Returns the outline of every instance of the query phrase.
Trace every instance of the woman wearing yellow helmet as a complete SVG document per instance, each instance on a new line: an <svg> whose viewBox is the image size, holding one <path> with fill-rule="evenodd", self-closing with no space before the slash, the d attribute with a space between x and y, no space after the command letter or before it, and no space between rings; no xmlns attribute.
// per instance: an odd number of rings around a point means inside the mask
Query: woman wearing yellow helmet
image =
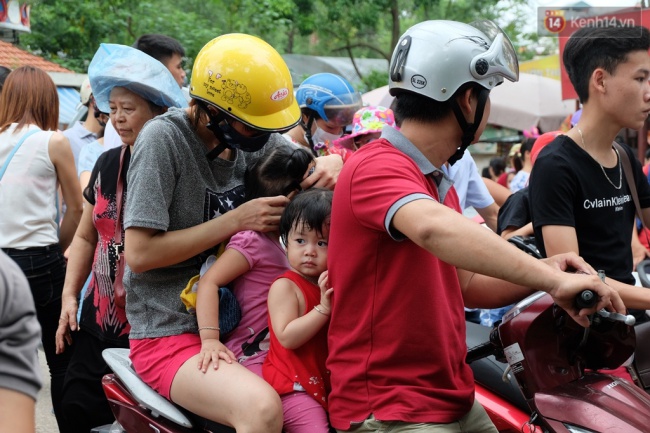
<svg viewBox="0 0 650 433"><path fill-rule="evenodd" d="M128 178L130 187L124 220L127 267L124 279L127 296L126 310L131 326L130 355L135 369L142 379L162 395L199 416L249 432L280 432L282 428L282 407L276 392L262 379L236 362L233 354L223 345L206 373L198 369L202 339L220 339L218 316L210 323L197 323L196 317L187 313L179 295L189 280L196 275L204 258L235 233L245 230L266 231L277 230L281 214L289 199L283 196L259 198L244 203L244 175L246 167L263 156L266 151L280 145L289 146L279 133L298 125L300 110L294 98L289 70L279 54L267 43L255 37L241 34L230 34L216 38L205 45L196 58L190 82L191 103L188 109L172 109L145 125L135 146ZM338 155L319 161L315 173L304 179L302 186L333 186L342 164Z"/></svg>

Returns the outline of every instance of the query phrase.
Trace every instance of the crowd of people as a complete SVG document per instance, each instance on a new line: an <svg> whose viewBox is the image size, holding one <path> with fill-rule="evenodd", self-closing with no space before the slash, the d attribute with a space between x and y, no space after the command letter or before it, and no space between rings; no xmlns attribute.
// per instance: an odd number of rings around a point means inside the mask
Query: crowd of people
<svg viewBox="0 0 650 433"><path fill-rule="evenodd" d="M518 81L518 60L508 37L492 22L425 21L404 32L389 64L389 89L395 98L391 107L365 106L351 83L337 74L319 73L306 78L295 90L289 70L279 53L262 39L244 34L224 34L207 43L196 56L187 88L180 43L164 35L144 35L132 46L100 44L80 93L89 116L63 133L57 132L58 104L54 82L39 68L20 67L8 74L0 99L0 207L13 211L0 213L0 361L0 388L0 428L6 412L2 402L17 395L12 412L32 411L41 380L33 371L39 334L51 374L53 411L61 432L85 432L114 420L100 381L110 371L101 354L106 348L128 348L133 368L145 383L205 425L222 424L241 432L418 431L497 432L484 409L474 398L474 378L465 360L465 319L492 325L509 305L539 290L546 292L579 323L588 327L587 314L603 308L618 312L650 309L650 294L631 285L633 265L640 258L634 204L621 159L630 159L643 220L650 223L650 183L631 150L611 145L621 128L641 129L650 111L650 33L636 27L628 37L611 37L611 29L583 28L568 40L563 61L584 108L570 131L532 136L510 152L510 170L503 159L493 159L482 178L468 149L485 130L490 109L489 91L506 80ZM534 235L542 261L514 247L498 235ZM596 307L578 310L573 298L587 288L600 296ZM2 342L12 325L22 348L14 354ZM491 231L461 215L465 207L475 207ZM33 424L15 422L13 431L33 431ZM605 269L608 284L603 283L594 269Z"/></svg>

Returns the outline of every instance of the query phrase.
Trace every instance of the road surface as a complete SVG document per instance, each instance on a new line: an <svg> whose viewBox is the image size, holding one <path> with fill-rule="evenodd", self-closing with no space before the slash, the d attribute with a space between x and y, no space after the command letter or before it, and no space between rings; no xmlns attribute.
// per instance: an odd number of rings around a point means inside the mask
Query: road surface
<svg viewBox="0 0 650 433"><path fill-rule="evenodd" d="M39 393L37 398L36 409L36 433L59 433L55 417L52 411L52 407L50 393L50 380L49 373L43 351L39 349L38 351L43 381L43 387Z"/></svg>

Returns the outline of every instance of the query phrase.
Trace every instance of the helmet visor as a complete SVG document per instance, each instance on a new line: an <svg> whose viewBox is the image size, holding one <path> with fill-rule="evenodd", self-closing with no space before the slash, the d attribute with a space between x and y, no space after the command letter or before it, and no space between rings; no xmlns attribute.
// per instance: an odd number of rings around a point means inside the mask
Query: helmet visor
<svg viewBox="0 0 650 433"><path fill-rule="evenodd" d="M490 20L480 20L469 24L484 33L490 39L490 48L485 52L475 57L472 61L470 66L472 75L478 79L494 76L500 77L501 83L504 77L513 82L518 81L519 75L519 68L517 56L514 48L510 40L500 27Z"/></svg>
<svg viewBox="0 0 650 433"><path fill-rule="evenodd" d="M335 124L342 127L351 124L355 114L363 105L360 93L356 92L343 95L337 95L323 106L327 122Z"/></svg>

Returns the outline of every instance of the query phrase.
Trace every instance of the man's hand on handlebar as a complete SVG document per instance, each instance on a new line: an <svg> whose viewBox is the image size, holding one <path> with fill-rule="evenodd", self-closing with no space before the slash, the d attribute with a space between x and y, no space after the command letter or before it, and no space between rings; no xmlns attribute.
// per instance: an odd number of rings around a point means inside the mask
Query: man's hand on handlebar
<svg viewBox="0 0 650 433"><path fill-rule="evenodd" d="M579 256L572 252L554 255L542 260L548 265L563 272L572 272L576 273L569 279L570 274L564 274L562 279L570 281L568 286L561 285L561 289L550 292L556 303L568 312L576 322L585 327L589 327L589 320L587 316L603 309L616 313L626 314L626 308L617 291L609 286L598 276L598 272ZM594 307L578 309L575 302L576 296L584 289L590 289L598 296L599 301ZM575 284L587 284L587 286L575 286ZM574 287L582 287L579 291Z"/></svg>
<svg viewBox="0 0 650 433"><path fill-rule="evenodd" d="M597 271L586 262L583 258L572 252L554 255L541 261L554 268L564 272L574 272L592 275L596 275Z"/></svg>
<svg viewBox="0 0 650 433"><path fill-rule="evenodd" d="M597 275L575 274L566 273L562 275L556 288L549 292L557 304L568 312L575 321L582 326L589 327L589 320L587 316L594 313L599 310L603 309L618 313L625 314L626 310L624 305L617 291L609 286L603 283ZM578 309L575 303L576 296L582 291L587 289L592 290L598 296L599 301L594 307L588 308Z"/></svg>

